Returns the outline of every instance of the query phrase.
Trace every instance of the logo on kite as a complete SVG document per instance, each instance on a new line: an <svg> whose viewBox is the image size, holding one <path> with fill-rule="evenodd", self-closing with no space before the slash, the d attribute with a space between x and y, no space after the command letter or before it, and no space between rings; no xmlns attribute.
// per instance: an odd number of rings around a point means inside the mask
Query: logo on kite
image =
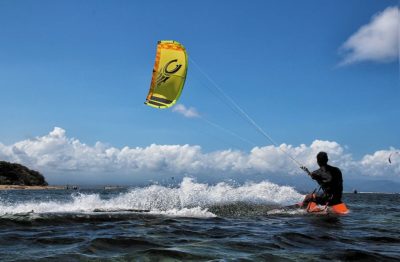
<svg viewBox="0 0 400 262"><path fill-rule="evenodd" d="M165 64L165 65L158 73L156 84L158 86L163 83L164 83L170 78L172 74L174 74L178 72L182 66L181 64L178 64L171 70L168 69L169 65L170 65L173 63L177 63L178 59L174 59Z"/></svg>
<svg viewBox="0 0 400 262"><path fill-rule="evenodd" d="M168 108L176 104L182 92L186 78L188 66L188 59L185 47L181 44L172 40L164 40L157 43L157 50L150 87L145 103L147 105L156 108Z"/></svg>

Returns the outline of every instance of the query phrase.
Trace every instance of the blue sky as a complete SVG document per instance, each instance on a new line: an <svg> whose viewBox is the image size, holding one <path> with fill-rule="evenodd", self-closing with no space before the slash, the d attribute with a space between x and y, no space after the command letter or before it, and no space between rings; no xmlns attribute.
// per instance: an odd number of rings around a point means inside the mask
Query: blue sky
<svg viewBox="0 0 400 262"><path fill-rule="evenodd" d="M347 54L340 51L346 41L363 26L371 23L373 17L386 9L397 5L397 1L255 1L138 1L9 1L1 0L0 5L0 111L2 115L0 134L0 144L9 145L48 134L57 126L67 131L67 136L93 146L98 141L117 148L147 147L151 144L166 145L199 145L205 153L228 149L250 151L253 146L199 119L186 118L169 110L157 110L143 105L149 87L157 40L175 39L185 45L190 57L279 144L284 143L296 146L303 144L309 145L316 140L337 142L356 159L378 151L400 148L400 123L398 119L400 112L399 59L354 61L340 66ZM260 147L270 145L268 141L215 97L210 91L213 87L193 65L190 63L185 88L179 101L187 107L193 107L205 118L239 135Z"/></svg>

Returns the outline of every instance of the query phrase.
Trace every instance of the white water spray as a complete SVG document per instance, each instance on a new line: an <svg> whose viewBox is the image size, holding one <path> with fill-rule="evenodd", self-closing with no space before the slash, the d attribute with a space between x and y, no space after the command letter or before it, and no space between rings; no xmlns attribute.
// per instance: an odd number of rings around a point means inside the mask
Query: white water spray
<svg viewBox="0 0 400 262"><path fill-rule="evenodd" d="M121 193L109 199L102 198L100 194L73 194L71 200L63 201L29 201L13 203L9 203L5 202L0 199L0 215L10 214L27 213L31 212L36 213L81 213L92 212L95 210L107 211L142 210L148 210L152 214L160 214L174 216L203 217L213 217L216 215L208 211L208 208L215 205L233 204L238 202L251 204L270 205L290 205L298 202L304 197L292 188L287 186L281 186L265 181L257 183L250 182L240 186L233 186L227 183L223 182L214 185L210 185L196 182L191 178L184 178L179 187L173 188L157 185L153 185L141 188L134 188L125 193Z"/></svg>

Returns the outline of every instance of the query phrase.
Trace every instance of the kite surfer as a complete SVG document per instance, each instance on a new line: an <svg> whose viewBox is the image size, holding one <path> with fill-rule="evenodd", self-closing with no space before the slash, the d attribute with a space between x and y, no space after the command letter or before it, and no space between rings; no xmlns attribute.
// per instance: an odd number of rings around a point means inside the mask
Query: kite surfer
<svg viewBox="0 0 400 262"><path fill-rule="evenodd" d="M312 201L320 205L333 206L342 203L341 198L342 198L343 184L342 174L339 168L328 165L328 156L326 152L319 152L316 157L317 158L317 162L320 168L312 172L309 171L307 167L303 166L301 168L314 180L316 180L323 192L322 194L318 194L312 193L307 195L302 205L309 203L308 202Z"/></svg>

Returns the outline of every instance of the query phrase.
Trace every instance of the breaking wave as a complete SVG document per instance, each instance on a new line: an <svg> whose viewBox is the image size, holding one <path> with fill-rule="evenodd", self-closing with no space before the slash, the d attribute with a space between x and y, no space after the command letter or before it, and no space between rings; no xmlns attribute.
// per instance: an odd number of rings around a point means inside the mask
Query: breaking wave
<svg viewBox="0 0 400 262"><path fill-rule="evenodd" d="M25 213L43 214L50 213L64 213L119 212L129 212L133 211L181 217L213 217L228 214L236 214L241 211L249 212L256 210L271 209L299 202L304 197L291 187L277 185L267 181L257 183L251 182L238 186L223 182L213 185L198 183L193 179L185 177L178 187L169 187L158 185L130 189L126 192L119 193L107 198L98 193L75 193L63 200L38 200L17 202L13 203L0 199L0 216Z"/></svg>

